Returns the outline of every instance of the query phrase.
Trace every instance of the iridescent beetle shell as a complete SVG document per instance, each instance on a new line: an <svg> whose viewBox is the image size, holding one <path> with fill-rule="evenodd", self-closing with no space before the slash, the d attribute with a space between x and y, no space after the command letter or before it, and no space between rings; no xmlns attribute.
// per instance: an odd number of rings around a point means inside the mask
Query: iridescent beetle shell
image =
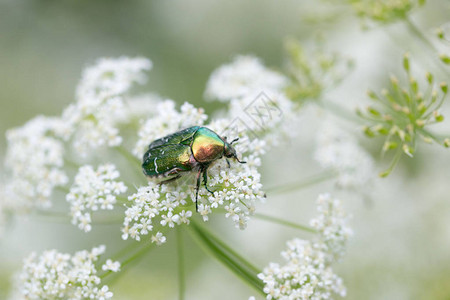
<svg viewBox="0 0 450 300"><path fill-rule="evenodd" d="M183 172L197 171L197 179L196 200L198 197L198 191L200 184L200 180L202 173L204 183L207 190L212 193L207 186L207 170L211 163L223 157L236 159L239 163L245 163L238 160L236 152L231 144L239 139L236 139L229 143L223 138L213 131L205 127L193 126L156 140L149 144L148 151L144 154L142 167L145 175L149 177L172 177L160 183L166 183L180 178ZM196 208L198 207L196 201Z"/></svg>

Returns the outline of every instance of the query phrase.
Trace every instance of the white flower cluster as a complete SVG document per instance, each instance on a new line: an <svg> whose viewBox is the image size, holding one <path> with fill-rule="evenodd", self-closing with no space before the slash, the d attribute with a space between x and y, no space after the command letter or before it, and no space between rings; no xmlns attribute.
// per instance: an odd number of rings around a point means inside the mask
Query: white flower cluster
<svg viewBox="0 0 450 300"><path fill-rule="evenodd" d="M256 203L265 201L265 194L262 189L262 185L260 182L261 176L257 169L261 163L260 157L255 155L244 156L243 160L247 161L247 164L240 164L233 162L231 168L228 167L225 161L220 161L208 170L209 179L208 180L208 186L214 193L210 193L204 188L200 189L199 196L199 212L202 216L204 221L208 221L208 215L215 209L220 207L226 209L225 217L232 220L237 228L245 229L250 216L255 210Z"/></svg>
<svg viewBox="0 0 450 300"><path fill-rule="evenodd" d="M131 86L135 82L141 83L145 81L144 71L150 69L152 65L149 60L142 58L132 58L123 57L116 59L100 59L94 67L87 68L83 75L77 91L77 102L66 109L60 117L47 117L39 116L31 120L21 127L12 129L7 132L8 149L5 159L5 165L11 172L12 177L8 181L8 196L18 200L25 209L34 206L46 208L51 205L51 196L55 187L67 185L68 179L63 169L65 152L64 143L75 135L74 142L77 153L86 154L87 149L104 145L115 146L121 143L122 138L118 134L115 124L120 114L123 114L123 95Z"/></svg>
<svg viewBox="0 0 450 300"><path fill-rule="evenodd" d="M5 160L5 164L11 171L12 178L9 182L10 191L14 193L16 197L25 200L24 205L28 206L49 207L51 203L50 198L55 187L65 185L68 179L62 168L64 164L64 147L61 137L61 130L64 126L58 118L49 118L38 116L19 128L15 128L8 131L6 135L8 144Z"/></svg>
<svg viewBox="0 0 450 300"><path fill-rule="evenodd" d="M117 200L117 196L126 192L127 188L122 181L115 181L121 175L113 164L105 164L99 166L96 171L91 165L82 166L75 177L75 181L69 192L66 196L66 200L70 203L70 213L72 217L72 224L77 225L82 230L86 232L91 231L91 211L96 211L100 209L105 210L112 210Z"/></svg>
<svg viewBox="0 0 450 300"><path fill-rule="evenodd" d="M288 262L282 266L276 263L271 263L258 276L265 284L264 291L267 295L267 299L284 299L288 300L301 299L331 299L334 294L344 297L346 292L342 279L335 275L330 265L337 260L344 254L347 241L353 232L347 223L348 219L339 200L333 198L328 194L320 194L317 201L319 215L310 221L311 226L317 230L319 236L312 241L296 239L287 242L288 249L280 254Z"/></svg>
<svg viewBox="0 0 450 300"><path fill-rule="evenodd" d="M149 182L148 186L140 187L137 192L129 197L129 200L132 201L132 206L127 208L125 215L122 239L126 239L130 237L139 241L142 238L139 236L148 234L156 227L167 226L171 228L182 223L189 224L189 219L192 215L191 211L182 209L182 206L185 205L188 194L177 190L169 190L172 188L167 185L159 185L153 182ZM151 241L159 245L165 242L166 239L161 232L158 232L151 237Z"/></svg>
<svg viewBox="0 0 450 300"><path fill-rule="evenodd" d="M207 116L202 108L196 108L191 104L186 102L180 107L180 111L176 110L175 102L171 100L166 100L157 104L154 113L141 127L138 133L139 139L133 151L134 155L141 159L149 144L153 141L164 136L171 134L185 128L196 125L202 125L207 118Z"/></svg>
<svg viewBox="0 0 450 300"><path fill-rule="evenodd" d="M85 250L77 252L73 255L60 253L55 250L46 251L39 257L35 252L25 259L23 269L19 275L18 290L15 294L20 295L19 299L15 296L14 300L24 299L62 299L95 299L100 300L111 299L113 294L109 289L107 285L101 285L101 280L97 273L96 263L105 250L105 246L99 246L89 251ZM120 269L120 263L111 261L105 269L113 271Z"/></svg>
<svg viewBox="0 0 450 300"><path fill-rule="evenodd" d="M265 284L264 291L267 295L266 299L293 300L310 300L333 299L333 295L346 296L346 291L342 279L335 274L327 262L327 254L325 253L313 243L296 238L287 242L287 250L281 253L282 257L286 260L286 264L280 266L278 263L270 263L258 276Z"/></svg>
<svg viewBox="0 0 450 300"><path fill-rule="evenodd" d="M227 102L233 99L248 96L256 97L260 92L270 90L281 90L287 83L287 79L282 75L265 67L259 58L252 56L245 56L241 55L234 58L234 60L229 64L221 66L212 73L207 84L205 93L205 97L209 99L215 99L220 101Z"/></svg>
<svg viewBox="0 0 450 300"><path fill-rule="evenodd" d="M145 58L135 58L121 57L116 59L101 59L93 66L86 69L83 74L77 90L77 102L66 109L63 114L63 119L67 121L76 133L76 137L74 141L74 146L78 153L85 155L89 149L96 148L106 145L111 147L121 144L123 138L119 135L119 131L115 124L123 113L124 107L124 95L131 87L133 83L144 83L146 79L144 72L150 70L152 66L151 61Z"/></svg>
<svg viewBox="0 0 450 300"><path fill-rule="evenodd" d="M266 90L265 92L255 96L250 94L244 97L233 99L230 103L228 114L232 120L239 119L240 124L246 124L241 126L243 134L251 137L255 140L255 136L265 141L268 147L278 145L282 139L293 137L298 132L291 129L299 126L295 123L299 121L299 111L295 109L294 103L287 98L284 94L278 91Z"/></svg>
<svg viewBox="0 0 450 300"><path fill-rule="evenodd" d="M266 141L267 146L278 144L280 138L291 137L296 133L291 128L297 126L296 122L299 118L294 103L285 96L284 89L288 83L288 79L282 75L265 67L259 58L251 56L238 56L231 63L221 66L212 73L208 82L205 94L207 98L229 103L227 114L228 124L240 137L255 138Z"/></svg>
<svg viewBox="0 0 450 300"><path fill-rule="evenodd" d="M164 227L172 228L176 225L189 224L189 219L192 215L192 211L184 208L192 202L187 199L195 200L195 188L192 184L170 185L160 185L151 181L148 186L140 187L136 193L128 198L133 203L127 208L125 215L122 239L130 237L139 241L142 236L156 231L158 234L151 236L151 241L161 245L166 239L159 230ZM198 200L198 213L202 216L204 221L208 221L209 217L213 210L219 208L226 209L225 217L234 221L237 228L245 229L250 214L254 212L256 203L264 200L265 195L260 182L260 175L256 169L260 162L257 157L247 157L251 166L233 164L229 169L225 161L219 161L208 170L208 187L213 190L214 194L209 193L203 186L200 188ZM194 184L195 179L191 176L185 180L192 179Z"/></svg>
<svg viewBox="0 0 450 300"><path fill-rule="evenodd" d="M373 177L374 171L374 163L372 158L358 143L354 137L340 128L337 123L330 121L325 121L318 133L317 138L317 144L314 157L323 167L332 169L337 171L338 175L337 181L337 185L343 188L359 188L366 187Z"/></svg>
<svg viewBox="0 0 450 300"><path fill-rule="evenodd" d="M352 229L348 226L348 219L347 215L343 209L341 201L337 199L332 198L330 194L320 194L317 200L317 210L320 214L318 216L310 221L310 225L319 232L322 248L323 251L329 254L329 261L339 260L345 253L346 245L349 238L353 233Z"/></svg>

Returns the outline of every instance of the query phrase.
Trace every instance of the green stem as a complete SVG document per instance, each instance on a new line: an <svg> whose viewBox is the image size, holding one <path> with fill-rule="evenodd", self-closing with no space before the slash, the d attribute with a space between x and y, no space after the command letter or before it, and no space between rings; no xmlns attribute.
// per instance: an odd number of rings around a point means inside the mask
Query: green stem
<svg viewBox="0 0 450 300"><path fill-rule="evenodd" d="M46 222L50 222L63 223L65 224L70 223L70 219L68 213L66 212L47 211L43 210L36 210L34 216L38 218L38 220L44 220L44 216Z"/></svg>
<svg viewBox="0 0 450 300"><path fill-rule="evenodd" d="M42 210L36 210L34 216L40 218L45 217L45 221L48 221L60 223L71 223L71 219L69 213L67 212L48 211ZM123 217L119 217L115 216L114 217L104 216L97 216L91 221L92 225L104 225L121 224L123 220Z"/></svg>
<svg viewBox="0 0 450 300"><path fill-rule="evenodd" d="M145 245L134 254L128 258L121 262L121 272L117 273L111 272L113 271L108 271L98 276L102 279L113 273L117 275L113 277L115 281L116 280L125 273L126 268L130 266L132 263L136 263L140 259L141 259L143 255L147 253L156 245L152 244L154 243L146 242L146 245ZM130 248L131 245L126 247L118 253L125 253L125 249L126 249ZM113 256L117 258L118 255Z"/></svg>
<svg viewBox="0 0 450 300"><path fill-rule="evenodd" d="M181 231L183 229L177 226L176 231L177 244L178 260L178 274L179 286L178 284L179 292L179 300L184 300L185 298L185 278L184 273L185 275L184 266L184 258L183 239Z"/></svg>
<svg viewBox="0 0 450 300"><path fill-rule="evenodd" d="M116 260L120 260L123 257L132 252L140 246L141 246L139 242L133 241L131 242L123 248L114 254L110 259L114 261Z"/></svg>
<svg viewBox="0 0 450 300"><path fill-rule="evenodd" d="M250 264L247 262L244 266L242 260L240 259L244 259L240 256L240 258L234 257L231 253L227 253L227 251L220 246L224 243L219 244L212 238L206 230L194 222L192 222L192 226L188 227L192 230L189 231L201 248L205 250L217 259L245 282L263 295L265 295L263 288L264 284L256 275L260 272L255 272L246 268L246 264ZM237 253L234 250L233 253Z"/></svg>
<svg viewBox="0 0 450 300"><path fill-rule="evenodd" d="M292 222L275 217L262 214L258 213L254 213L253 216L259 219L272 222L289 227L296 228L294 229L299 229L312 233L318 233L315 229L308 226L303 225Z"/></svg>
<svg viewBox="0 0 450 300"><path fill-rule="evenodd" d="M66 158L64 158L64 161L65 165L69 166L70 167L78 170L80 167L81 166L77 163L73 161Z"/></svg>
<svg viewBox="0 0 450 300"><path fill-rule="evenodd" d="M358 124L362 124L363 120L360 118L354 113L353 112L346 109L340 105L335 103L334 102L323 99L319 99L317 102L319 106L337 116L347 121L351 121Z"/></svg>
<svg viewBox="0 0 450 300"><path fill-rule="evenodd" d="M418 39L422 41L424 45L434 52L438 53L438 51L432 43L422 32L412 21L409 17L405 17L405 22L408 28Z"/></svg>
<svg viewBox="0 0 450 300"><path fill-rule="evenodd" d="M125 260L121 263L121 267L127 266L129 264L133 262L138 262L136 261L139 257L140 259L142 255L147 253L148 251L149 250L155 246L153 243L147 242L146 241L147 245L143 246L142 249L138 250L134 255Z"/></svg>
<svg viewBox="0 0 450 300"><path fill-rule="evenodd" d="M269 194L273 193L274 194L279 194L286 193L298 190L303 188L312 186L319 183L324 182L331 179L336 177L337 174L334 172L328 172L330 171L320 174L312 176L309 178L303 179L303 180L277 186L267 188L266 190Z"/></svg>
<svg viewBox="0 0 450 300"><path fill-rule="evenodd" d="M408 17L405 17L405 22L409 31L421 41L425 47L437 56L439 53L438 49L434 46L434 45L422 32L412 20ZM433 60L436 64L441 70L443 72L447 75L449 74L449 70L446 68L440 63L436 63L436 62L437 61Z"/></svg>
<svg viewBox="0 0 450 300"><path fill-rule="evenodd" d="M126 149L121 145L114 148L126 159L131 163L140 169L141 169L141 163L139 159L138 159L133 155Z"/></svg>
<svg viewBox="0 0 450 300"><path fill-rule="evenodd" d="M402 153L403 152L401 148L402 147L399 147L388 169L384 171L379 174L380 177L387 177L392 171L395 168L399 161Z"/></svg>
<svg viewBox="0 0 450 300"><path fill-rule="evenodd" d="M260 269L247 260L224 242L218 238L215 234L208 230L203 226L196 223L195 224L196 226L201 228L204 234L208 235L209 239L210 239L215 243L216 243L226 251L238 259L240 263L244 264L245 266L251 270L256 273L260 273Z"/></svg>
<svg viewBox="0 0 450 300"><path fill-rule="evenodd" d="M56 190L60 191L66 194L70 193L70 189L68 187L64 186L56 186L55 189Z"/></svg>
<svg viewBox="0 0 450 300"><path fill-rule="evenodd" d="M129 199L127 197L117 196L116 197L117 201L125 204L130 203Z"/></svg>

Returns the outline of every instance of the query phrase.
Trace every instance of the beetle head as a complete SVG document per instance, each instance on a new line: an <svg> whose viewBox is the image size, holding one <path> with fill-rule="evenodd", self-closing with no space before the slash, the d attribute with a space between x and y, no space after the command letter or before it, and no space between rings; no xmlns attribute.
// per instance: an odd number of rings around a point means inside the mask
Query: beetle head
<svg viewBox="0 0 450 300"><path fill-rule="evenodd" d="M239 163L246 163L245 161L241 161L238 159L236 151L232 145L235 142L239 140L239 138L237 138L230 142L231 143L226 142L226 138L225 137L224 155L227 158L232 158L236 159Z"/></svg>

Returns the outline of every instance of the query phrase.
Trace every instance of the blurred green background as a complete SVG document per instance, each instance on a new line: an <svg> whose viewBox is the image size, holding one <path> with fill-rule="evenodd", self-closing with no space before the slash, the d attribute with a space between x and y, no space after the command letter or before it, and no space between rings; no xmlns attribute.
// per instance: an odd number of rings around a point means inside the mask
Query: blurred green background
<svg viewBox="0 0 450 300"><path fill-rule="evenodd" d="M207 0L189 1L176 0L156 1L83 0L67 1L0 0L0 132L22 124L38 114L57 115L74 99L74 91L83 68L100 57L129 56L146 56L155 63L144 91L153 91L180 103L188 101L211 112L218 108L218 104L203 101L203 93L209 73L238 54L254 54L262 58L268 66L279 68L283 65L283 41L287 36L296 37L308 48L318 31L325 35L327 50L340 52L356 60L356 69L339 88L327 95L348 108L365 102L365 89L384 87L389 74L399 70L401 55L408 49L423 67L433 68L428 54L400 23L362 31L359 22L345 5L316 1L268 1ZM343 262L337 266L337 273L343 277L348 288L348 299L450 299L450 212L448 183L450 164L446 150L425 146L416 160L406 160L390 178L377 183L371 198L365 202L356 197L343 200L353 215L355 237ZM6 297L10 275L20 267L21 259L31 251L55 248L71 252L104 243L111 249L122 246L117 226L97 226L88 236L69 224L49 223L42 218L29 217L11 224L6 235L0 241L0 298ZM119 299L176 299L177 288L174 237L169 235L170 243L146 256L140 264L122 276L111 288ZM187 299L245 299L255 293L216 262L209 258L186 237L190 250L187 256L189 274ZM272 261L281 261L279 254L286 240L303 233L254 220L244 232L232 229L231 222L217 219L208 224L261 267ZM286 148L274 150L267 155L264 164L264 182L270 186L317 172L318 165L312 161L314 131L309 129L319 126L321 115L315 110L304 121L306 125L299 138ZM300 193L274 197L259 209L297 222L306 222L314 213L314 202L318 193L334 189L329 183ZM449 21L450 5L447 0L432 2L413 14L413 18L431 37L433 28ZM0 141L0 154L4 154L6 143L4 137ZM299 167L292 169L292 161Z"/></svg>

